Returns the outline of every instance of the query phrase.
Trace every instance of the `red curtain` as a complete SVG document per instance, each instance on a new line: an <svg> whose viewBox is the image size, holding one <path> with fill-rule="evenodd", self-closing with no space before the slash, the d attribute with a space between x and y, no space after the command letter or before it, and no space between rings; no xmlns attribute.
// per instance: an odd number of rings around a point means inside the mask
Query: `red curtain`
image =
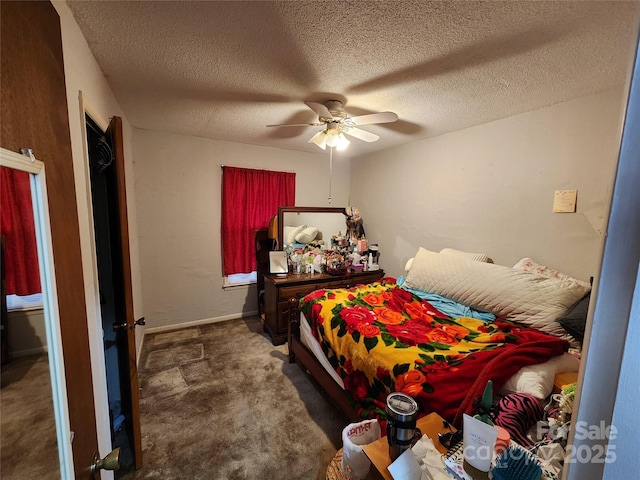
<svg viewBox="0 0 640 480"><path fill-rule="evenodd" d="M26 172L0 167L0 216L1 220L0 231L4 237L5 245L5 256L6 294L29 295L41 292L40 278L38 265L37 250L29 174Z"/></svg>
<svg viewBox="0 0 640 480"><path fill-rule="evenodd" d="M268 227L270 219L278 213L278 206L295 206L295 173L248 169L224 166L223 171L222 194L222 236L224 275L239 273L247 273L256 270L255 244L254 235L255 230Z"/></svg>

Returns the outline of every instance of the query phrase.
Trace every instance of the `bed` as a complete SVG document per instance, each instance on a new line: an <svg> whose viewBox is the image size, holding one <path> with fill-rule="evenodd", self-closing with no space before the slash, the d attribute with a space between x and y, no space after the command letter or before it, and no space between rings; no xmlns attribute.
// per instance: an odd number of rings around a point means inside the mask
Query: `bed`
<svg viewBox="0 0 640 480"><path fill-rule="evenodd" d="M508 387L517 389L518 377L543 365L549 369L551 389L561 360L575 340L556 321L589 292L589 285L572 278L526 268L505 267L463 256L431 252L421 247L416 254L405 278L386 278L378 282L349 289L324 289L315 291L300 299L290 299L289 360L299 362L352 421L375 417L383 419L386 395L392 391L401 391L416 398L424 415L434 411L455 424L460 425L462 413L472 413L474 400L481 395L488 380L492 380L496 392Z"/></svg>

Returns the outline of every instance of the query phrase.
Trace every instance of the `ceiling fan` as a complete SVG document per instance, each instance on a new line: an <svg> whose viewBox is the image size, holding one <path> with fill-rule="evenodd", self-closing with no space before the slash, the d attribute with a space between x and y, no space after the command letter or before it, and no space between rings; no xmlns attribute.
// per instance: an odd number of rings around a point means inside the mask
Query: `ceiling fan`
<svg viewBox="0 0 640 480"><path fill-rule="evenodd" d="M305 104L319 116L318 121L313 123L281 124L267 125L267 127L299 126L324 126L322 130L316 133L307 143L313 143L324 150L326 146L335 147L339 150L346 148L350 142L345 136L346 134L367 142L373 142L378 140L379 136L370 132L357 128L361 125L396 122L399 116L392 112L382 112L349 117L342 107L342 102L338 100L328 100L323 104L312 102L305 102Z"/></svg>

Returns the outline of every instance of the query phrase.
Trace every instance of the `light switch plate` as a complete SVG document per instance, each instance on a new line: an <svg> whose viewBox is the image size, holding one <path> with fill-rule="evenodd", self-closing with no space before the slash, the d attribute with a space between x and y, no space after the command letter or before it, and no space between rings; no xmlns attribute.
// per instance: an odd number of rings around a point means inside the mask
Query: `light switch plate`
<svg viewBox="0 0 640 480"><path fill-rule="evenodd" d="M553 213L576 213L576 208L577 190L556 190L554 196Z"/></svg>

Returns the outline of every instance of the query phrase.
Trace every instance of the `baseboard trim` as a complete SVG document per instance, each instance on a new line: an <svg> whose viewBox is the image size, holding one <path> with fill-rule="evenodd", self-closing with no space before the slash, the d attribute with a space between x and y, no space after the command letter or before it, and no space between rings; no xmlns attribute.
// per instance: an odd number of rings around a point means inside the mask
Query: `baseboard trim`
<svg viewBox="0 0 640 480"><path fill-rule="evenodd" d="M180 329L196 326L243 318L258 315L258 311L250 311L252 312L237 313L223 316L215 317L192 321L182 322L183 323L154 327L146 327L144 334L153 333L165 332ZM141 344L144 342L144 337Z"/></svg>
<svg viewBox="0 0 640 480"><path fill-rule="evenodd" d="M48 352L48 348L46 344L42 346L28 349L17 351L10 351L10 358L16 358L46 353Z"/></svg>

